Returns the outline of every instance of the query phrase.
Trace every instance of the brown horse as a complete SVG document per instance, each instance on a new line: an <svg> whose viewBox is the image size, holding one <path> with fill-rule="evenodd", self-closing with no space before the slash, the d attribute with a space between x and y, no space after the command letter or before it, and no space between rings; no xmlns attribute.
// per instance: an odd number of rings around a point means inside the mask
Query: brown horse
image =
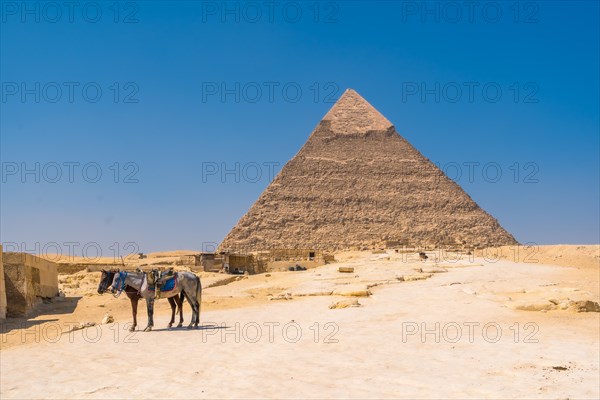
<svg viewBox="0 0 600 400"><path fill-rule="evenodd" d="M133 326L128 330L134 331L137 325L137 309L139 300L143 299L138 290L130 286L126 286L124 290L131 303L133 318ZM179 323L176 327L181 327L183 324L183 309L182 311L183 299L181 295L168 298L172 311L172 315L171 320L168 325L169 329L174 323L175 320L176 306L179 311L180 319ZM116 270L102 270L101 280L98 289L99 294L106 292L113 282Z"/></svg>

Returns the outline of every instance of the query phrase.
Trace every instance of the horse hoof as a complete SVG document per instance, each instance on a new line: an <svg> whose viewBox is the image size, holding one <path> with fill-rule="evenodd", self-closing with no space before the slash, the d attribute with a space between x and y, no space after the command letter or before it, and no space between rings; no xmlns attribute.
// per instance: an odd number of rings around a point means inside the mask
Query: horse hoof
<svg viewBox="0 0 600 400"><path fill-rule="evenodd" d="M180 328L184 325L181 323L180 323L176 326L179 328Z"/></svg>
<svg viewBox="0 0 600 400"><path fill-rule="evenodd" d="M153 327L149 326L145 328L144 331L144 332L148 332L152 330L152 328Z"/></svg>
<svg viewBox="0 0 600 400"><path fill-rule="evenodd" d="M187 329L193 329L193 325L189 324L191 325L188 325Z"/></svg>
<svg viewBox="0 0 600 400"><path fill-rule="evenodd" d="M170 324L172 323L168 324L168 328L172 328L172 324Z"/></svg>
<svg viewBox="0 0 600 400"><path fill-rule="evenodd" d="M133 326L129 328L129 332L133 332L137 329L135 328L137 327Z"/></svg>

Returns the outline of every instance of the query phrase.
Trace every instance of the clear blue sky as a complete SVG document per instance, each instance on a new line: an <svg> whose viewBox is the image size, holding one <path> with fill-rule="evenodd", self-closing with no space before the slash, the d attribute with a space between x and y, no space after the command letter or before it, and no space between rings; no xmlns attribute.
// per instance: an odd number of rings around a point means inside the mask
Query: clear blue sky
<svg viewBox="0 0 600 400"><path fill-rule="evenodd" d="M211 2L188 1L172 2L150 1L128 2L82 2L75 8L43 2L1 2L1 157L2 161L1 212L1 242L24 243L29 251L56 241L66 252L66 243L99 243L104 255L112 255L111 243L135 242L141 252L202 247L204 243L219 242L269 184L268 163L276 163L276 172L299 150L315 126L346 87L354 88L384 114L414 146L456 178L457 165L461 168L460 185L521 242L550 243L599 243L599 7L597 1L483 2L474 9L458 3L424 2L284 2L269 6L262 2ZM233 169L239 163L239 183L234 175L202 174L215 166ZM24 167L35 171L37 162L40 171L21 176ZM471 183L467 163L476 163ZM256 180L256 164L261 165L262 176ZM102 176L93 183L99 166Z"/></svg>

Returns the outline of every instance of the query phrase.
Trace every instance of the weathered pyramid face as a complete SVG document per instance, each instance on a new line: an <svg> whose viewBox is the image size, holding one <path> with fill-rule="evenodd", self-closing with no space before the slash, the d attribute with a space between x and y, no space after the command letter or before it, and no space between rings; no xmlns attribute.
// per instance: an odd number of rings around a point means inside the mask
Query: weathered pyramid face
<svg viewBox="0 0 600 400"><path fill-rule="evenodd" d="M253 205L221 243L221 250L246 252L273 249L291 249L295 248L333 250L370 247L385 241L394 241L416 246L465 244L469 246L508 245L516 243L515 239L499 225L497 221L483 210L455 183L397 133L391 123L355 91L348 89L318 125L298 154L291 159Z"/></svg>

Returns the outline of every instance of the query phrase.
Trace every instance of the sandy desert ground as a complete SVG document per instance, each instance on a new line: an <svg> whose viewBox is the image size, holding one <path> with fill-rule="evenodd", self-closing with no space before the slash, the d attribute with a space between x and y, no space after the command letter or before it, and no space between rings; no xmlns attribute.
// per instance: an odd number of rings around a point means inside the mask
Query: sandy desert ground
<svg viewBox="0 0 600 400"><path fill-rule="evenodd" d="M200 330L166 329L170 311L165 299L158 302L155 331L127 333L131 316L128 298L96 295L99 273L81 272L60 278L66 297L40 306L37 314L28 319L6 321L1 332L0 398L323 398L600 398L600 313L595 311L600 297L599 278L600 246L543 246L530 258L503 251L498 258L491 252L470 256L432 252L424 263L414 254L349 252L336 255L336 263L305 271L263 274L246 277L233 277L221 274L202 274L204 290ZM72 325L92 321L99 325L69 332ZM147 318L142 302L138 322L143 329ZM107 312L114 317L115 323L103 325L99 323ZM338 267L354 267L354 273L339 273ZM189 321L191 310L186 304L185 317Z"/></svg>

